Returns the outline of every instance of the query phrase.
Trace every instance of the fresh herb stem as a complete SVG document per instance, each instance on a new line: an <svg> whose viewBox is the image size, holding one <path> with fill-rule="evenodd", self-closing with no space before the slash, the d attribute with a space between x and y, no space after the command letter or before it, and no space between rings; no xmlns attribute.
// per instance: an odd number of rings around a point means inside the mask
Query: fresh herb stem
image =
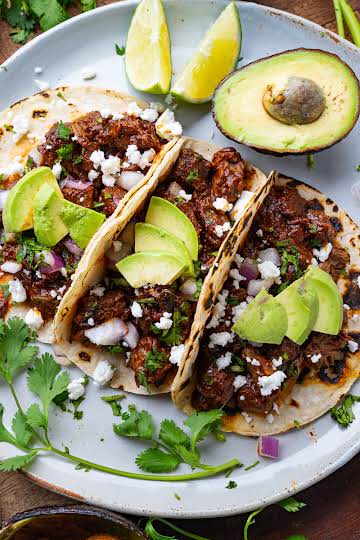
<svg viewBox="0 0 360 540"><path fill-rule="evenodd" d="M348 27L354 43L356 46L360 47L360 22L352 8L349 3L345 0L339 0L340 5L342 14L345 21Z"/></svg>
<svg viewBox="0 0 360 540"><path fill-rule="evenodd" d="M333 0L334 9L336 18L337 30L338 35L341 37L345 38L345 34L343 18L340 4L340 0Z"/></svg>
<svg viewBox="0 0 360 540"><path fill-rule="evenodd" d="M261 512L266 508L264 507L263 507L251 513L248 517L244 527L244 540L248 540L248 530L251 525L255 523L255 522L254 518Z"/></svg>
<svg viewBox="0 0 360 540"><path fill-rule="evenodd" d="M157 518L157 521L167 526L176 532L177 532L188 538L190 538L194 540L208 540L207 538L194 534L183 529L166 520L161 518Z"/></svg>

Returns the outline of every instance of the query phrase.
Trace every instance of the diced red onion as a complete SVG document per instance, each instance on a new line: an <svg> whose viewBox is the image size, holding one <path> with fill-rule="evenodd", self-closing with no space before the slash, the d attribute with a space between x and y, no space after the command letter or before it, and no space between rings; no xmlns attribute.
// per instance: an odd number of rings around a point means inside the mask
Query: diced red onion
<svg viewBox="0 0 360 540"><path fill-rule="evenodd" d="M10 190L1 190L0 193L0 210L3 210L5 203L10 192Z"/></svg>
<svg viewBox="0 0 360 540"><path fill-rule="evenodd" d="M247 257L246 257L239 269L240 274L245 277L248 281L253 280L257 278L259 274L259 270L258 270L256 261L253 260Z"/></svg>
<svg viewBox="0 0 360 540"><path fill-rule="evenodd" d="M42 157L40 153L37 149L36 147L29 152L28 157L30 157L37 166L39 166L40 165L42 161Z"/></svg>
<svg viewBox="0 0 360 540"><path fill-rule="evenodd" d="M258 440L258 453L260 456L275 459L279 458L279 439L274 437L266 436L260 436Z"/></svg>
<svg viewBox="0 0 360 540"><path fill-rule="evenodd" d="M128 331L124 337L124 341L128 344L131 349L133 349L137 346L139 339L139 334L135 326L130 322L129 323L128 321L127 326Z"/></svg>
<svg viewBox="0 0 360 540"><path fill-rule="evenodd" d="M91 182L77 181L73 179L71 178L73 177L68 177L59 183L61 189L64 189L65 187L73 189L82 190L83 190L87 188L93 184Z"/></svg>
<svg viewBox="0 0 360 540"><path fill-rule="evenodd" d="M51 251L53 252L44 252L42 253L47 253L49 254L44 256L44 260L45 264L44 265L40 265L40 271L44 274L46 275L54 273L58 271L65 266L64 259L63 261L62 257L55 252Z"/></svg>
<svg viewBox="0 0 360 540"><path fill-rule="evenodd" d="M119 186L128 191L134 187L143 179L145 175L142 173L138 171L124 171L120 174L118 182Z"/></svg>
<svg viewBox="0 0 360 540"><path fill-rule="evenodd" d="M169 186L169 190L170 194L176 197L180 194L179 193L183 188L176 182L171 182Z"/></svg>
<svg viewBox="0 0 360 540"><path fill-rule="evenodd" d="M75 242L72 238L69 237L64 240L63 239L63 243L69 252L73 253L74 255L81 256L84 250L81 249Z"/></svg>
<svg viewBox="0 0 360 540"><path fill-rule="evenodd" d="M258 280L250 280L248 284L247 289L248 295L256 297L258 293L259 293L262 288L265 288L267 290L269 289L271 285L270 285L268 280L265 280L262 279Z"/></svg>
<svg viewBox="0 0 360 540"><path fill-rule="evenodd" d="M132 251L132 247L125 243L123 243L119 251L115 251L114 247L111 248L107 251L106 256L109 262L109 266L112 266L129 255Z"/></svg>
<svg viewBox="0 0 360 540"><path fill-rule="evenodd" d="M266 262L264 261L272 262L274 265L279 266L281 265L281 261L280 256L278 252L275 248L268 248L261 251L260 250L258 255L261 260L261 262Z"/></svg>
<svg viewBox="0 0 360 540"><path fill-rule="evenodd" d="M351 192L354 197L360 202L360 182L356 182L351 188Z"/></svg>
<svg viewBox="0 0 360 540"><path fill-rule="evenodd" d="M188 279L181 285L180 289L181 293L191 298L193 297L197 290L197 286L195 280L193 279Z"/></svg>

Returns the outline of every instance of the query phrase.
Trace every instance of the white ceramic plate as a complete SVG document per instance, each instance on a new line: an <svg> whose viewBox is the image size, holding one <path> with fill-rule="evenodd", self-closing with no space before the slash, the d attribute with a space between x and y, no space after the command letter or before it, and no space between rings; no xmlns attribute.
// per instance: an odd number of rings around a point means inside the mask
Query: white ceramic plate
<svg viewBox="0 0 360 540"><path fill-rule="evenodd" d="M51 456L41 458L29 471L35 480L50 488L95 504L131 513L181 517L209 517L240 513L279 500L318 481L348 461L360 448L360 413L347 430L342 430L328 415L302 430L296 430L281 436L281 459L277 461L264 460L254 469L247 472L241 469L234 471L231 478L237 482L239 488L231 490L225 489L228 480L223 477L179 484L146 482L114 477L93 471L87 473L75 470L73 465ZM101 8L70 20L34 40L24 47L7 62L7 71L0 71L0 108L37 91L34 81L34 66L42 66L45 72L39 77L50 82L52 87L69 83L82 84L80 72L84 66L92 66L98 74L91 84L134 92L127 82L124 72L123 59L115 54L115 42L123 46L136 1L125 1ZM240 65L277 52L298 47L320 48L339 54L360 77L360 50L310 22L282 12L246 2L239 2L239 8L243 31L243 42ZM134 456L144 446L136 442L118 438L112 431L113 416L109 407L100 400L100 395L106 393L89 384L83 408L85 412L83 422L73 421L70 415L55 411L53 436L58 445L67 445L75 455L118 468L136 471ZM355 220L359 217L360 204L351 196L350 188L360 177L355 168L359 162L360 128L359 123L348 138L331 149L316 155L316 167L310 171L306 168L306 157L275 158L262 155L241 147L241 153L265 171L275 168L286 174L303 180L317 187L343 206ZM175 72L181 68L206 29L227 2L202 0L168 0L166 4ZM185 129L185 134L222 144L230 144L216 129L207 106L180 106L176 112ZM226 444L211 443L204 452L207 462L216 464L237 457L247 466L257 459L256 440L230 435ZM182 422L183 418L172 406L168 397L139 397L129 395L127 402L150 411L158 421L166 417ZM1 401L7 406L5 419L8 423L14 410L11 397L0 382ZM32 398L25 390L25 375L17 380L17 388L25 403ZM11 450L1 443L0 457L11 456ZM354 392L360 394L359 382Z"/></svg>

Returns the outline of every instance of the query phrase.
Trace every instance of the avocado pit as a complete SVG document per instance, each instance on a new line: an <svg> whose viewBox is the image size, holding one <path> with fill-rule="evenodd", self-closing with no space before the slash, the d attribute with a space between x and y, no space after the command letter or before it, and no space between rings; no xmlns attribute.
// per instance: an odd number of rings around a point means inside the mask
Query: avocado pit
<svg viewBox="0 0 360 540"><path fill-rule="evenodd" d="M298 124L302 125L314 122L321 116L325 108L325 98L322 89L311 79L300 77L290 76L284 85L268 84L264 93L262 102L265 109L272 117L281 122L288 125Z"/></svg>

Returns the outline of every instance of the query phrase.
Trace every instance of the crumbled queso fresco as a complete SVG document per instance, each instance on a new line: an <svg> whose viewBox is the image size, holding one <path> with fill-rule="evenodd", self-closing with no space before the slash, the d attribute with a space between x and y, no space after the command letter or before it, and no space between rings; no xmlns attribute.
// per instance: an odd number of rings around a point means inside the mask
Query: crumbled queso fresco
<svg viewBox="0 0 360 540"><path fill-rule="evenodd" d="M96 367L92 376L95 384L102 386L109 382L113 376L114 370L114 368L105 360L101 361L100 361Z"/></svg>
<svg viewBox="0 0 360 540"><path fill-rule="evenodd" d="M85 379L83 378L79 378L74 380L70 382L67 388L68 394L68 398L73 401L78 399L84 395L85 391L84 385L85 381Z"/></svg>
<svg viewBox="0 0 360 540"><path fill-rule="evenodd" d="M175 345L171 347L171 350L169 360L171 363L179 366L180 362L185 350L185 345L183 344L179 344L181 345Z"/></svg>
<svg viewBox="0 0 360 540"><path fill-rule="evenodd" d="M44 323L43 317L42 316L40 312L37 308L32 308L30 309L29 309L25 316L24 320L26 324L30 326L35 331L39 330Z"/></svg>
<svg viewBox="0 0 360 540"><path fill-rule="evenodd" d="M279 370L280 371L276 371L269 376L262 376L258 378L258 382L260 389L261 395L266 396L270 395L274 391L280 388L282 383L287 377L284 372Z"/></svg>
<svg viewBox="0 0 360 540"><path fill-rule="evenodd" d="M321 250L314 248L313 250L313 254L320 262L324 262L328 259L333 247L331 243L330 242L320 249Z"/></svg>
<svg viewBox="0 0 360 540"><path fill-rule="evenodd" d="M164 312L162 318L161 316L160 321L155 323L156 328L160 329L161 330L166 330L171 328L173 323L172 318L171 320L172 315L171 313L165 312Z"/></svg>

